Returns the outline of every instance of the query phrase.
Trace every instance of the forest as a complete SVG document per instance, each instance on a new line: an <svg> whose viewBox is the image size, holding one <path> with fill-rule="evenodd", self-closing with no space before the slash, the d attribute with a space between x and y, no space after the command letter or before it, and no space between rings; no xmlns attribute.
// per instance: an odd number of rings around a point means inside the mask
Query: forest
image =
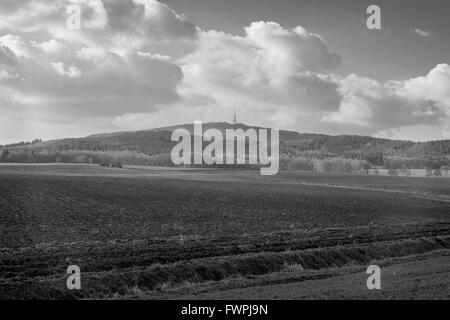
<svg viewBox="0 0 450 320"><path fill-rule="evenodd" d="M308 170L328 172L357 172L374 168L399 169L429 169L433 170L446 169L450 166L450 140L419 142L383 139L373 137L348 135L334 136L319 134L300 133L289 131L280 131L280 169L285 170ZM94 135L85 137L44 141L40 139L8 145L0 146L0 162L7 163L52 163L56 162L67 163L118 163L126 165L163 166L173 166L170 156L171 151L175 143L170 140L173 129L182 127L191 130L190 124L171 127L150 130L122 132ZM204 130L215 127L223 130L236 126L235 124L219 123L209 123L204 126ZM257 128L239 124L243 129Z"/></svg>

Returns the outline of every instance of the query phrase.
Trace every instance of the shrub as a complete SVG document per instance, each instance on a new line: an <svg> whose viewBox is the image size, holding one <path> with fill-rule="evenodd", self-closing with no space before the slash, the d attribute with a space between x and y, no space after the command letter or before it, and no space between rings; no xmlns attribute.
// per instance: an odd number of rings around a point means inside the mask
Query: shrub
<svg viewBox="0 0 450 320"><path fill-rule="evenodd" d="M314 168L314 163L310 159L302 158L295 158L288 163L287 168L289 170L299 170L312 171Z"/></svg>
<svg viewBox="0 0 450 320"><path fill-rule="evenodd" d="M3 150L0 158L1 161L7 161L8 158L10 153L9 150Z"/></svg>
<svg viewBox="0 0 450 320"><path fill-rule="evenodd" d="M398 171L396 169L390 168L387 173L388 175L392 176L396 176L398 175Z"/></svg>
<svg viewBox="0 0 450 320"><path fill-rule="evenodd" d="M412 175L411 170L410 170L406 168L403 168L399 170L399 175L404 176L410 176Z"/></svg>

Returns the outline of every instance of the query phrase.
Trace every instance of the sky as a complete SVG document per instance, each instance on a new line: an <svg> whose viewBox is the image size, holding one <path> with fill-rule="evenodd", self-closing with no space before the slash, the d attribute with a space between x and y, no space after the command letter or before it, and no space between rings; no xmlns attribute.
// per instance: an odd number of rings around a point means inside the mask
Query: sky
<svg viewBox="0 0 450 320"><path fill-rule="evenodd" d="M238 121L247 124L299 131L332 134L356 134L417 141L450 139L450 20L447 16L450 11L450 2L445 0L416 1L412 0L367 1L363 0L282 0L278 1L258 0L97 0L1 0L0 5L0 145L25 140L76 137L103 132L146 129L196 121L231 121L236 108ZM368 5L377 4L381 10L381 30L369 30L366 25ZM80 9L80 28L73 28L74 18L73 6Z"/></svg>

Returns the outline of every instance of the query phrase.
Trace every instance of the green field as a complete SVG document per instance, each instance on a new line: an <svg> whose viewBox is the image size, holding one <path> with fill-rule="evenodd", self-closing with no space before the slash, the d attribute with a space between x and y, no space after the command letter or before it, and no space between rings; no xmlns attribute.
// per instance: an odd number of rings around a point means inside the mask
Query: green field
<svg viewBox="0 0 450 320"><path fill-rule="evenodd" d="M450 260L450 179L319 174L310 172L283 172L273 177L261 177L258 171L210 169L170 169L151 167L128 167L116 169L90 165L4 165L0 166L0 298L179 298L231 298L449 298L448 267ZM403 274L402 285L397 284L399 278L385 276L382 290L374 293L364 288L365 268L375 261L384 269ZM72 264L80 266L82 273L82 291L69 291L66 287L66 267Z"/></svg>

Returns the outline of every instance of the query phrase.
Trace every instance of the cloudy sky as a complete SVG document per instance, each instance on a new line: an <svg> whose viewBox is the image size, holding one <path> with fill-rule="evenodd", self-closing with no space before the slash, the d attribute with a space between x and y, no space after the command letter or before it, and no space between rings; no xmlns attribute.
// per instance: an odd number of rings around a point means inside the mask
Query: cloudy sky
<svg viewBox="0 0 450 320"><path fill-rule="evenodd" d="M0 144L40 138L46 139L81 136L102 132L145 129L195 121L231 121L235 107L240 122L305 132L373 135L383 137L416 140L450 139L450 20L447 16L450 11L450 2L446 0L415 1L409 0L374 1L356 0L331 1L263 0L167 0L163 3L152 0L1 0L0 5ZM366 9L371 3L381 6L382 30L368 30ZM78 5L81 10L81 29L67 28L68 7Z"/></svg>

